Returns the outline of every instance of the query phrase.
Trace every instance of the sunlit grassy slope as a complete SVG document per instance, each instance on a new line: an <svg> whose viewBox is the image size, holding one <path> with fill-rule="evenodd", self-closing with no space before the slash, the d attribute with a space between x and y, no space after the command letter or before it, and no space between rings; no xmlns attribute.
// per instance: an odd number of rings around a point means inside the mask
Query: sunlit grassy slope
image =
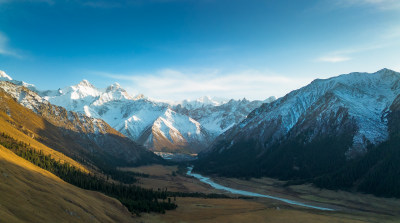
<svg viewBox="0 0 400 223"><path fill-rule="evenodd" d="M81 189L66 183L51 173L42 169L19 157L10 151L1 146L0 147L0 222L103 222L130 222L134 220L128 210L116 200L99 193Z"/></svg>
<svg viewBox="0 0 400 223"><path fill-rule="evenodd" d="M40 133L44 133L51 134L49 133L59 134L59 132L56 128L52 129L51 126L47 125L45 120L28 109L20 105L16 102L9 96L0 91L0 133L5 133L15 139L29 144L34 148L38 150L42 150L44 154L48 155L50 154L53 158L62 162L67 162L74 166L79 168L84 171L88 171L81 164L59 152L52 149L37 141L37 140L44 136ZM59 138L62 140L62 137Z"/></svg>
<svg viewBox="0 0 400 223"><path fill-rule="evenodd" d="M49 172L42 169L19 157L4 147L0 146L0 222L129 222L133 221L130 212L118 201L114 199L97 192L87 191L68 184ZM37 150L41 150L46 155L50 154L54 159L69 163L74 166L79 168L84 171L88 171L85 167L69 157L59 152L52 149L38 141L45 137L51 135L56 138L62 133L57 128L50 125L46 120L20 105L16 102L8 95L0 91L0 133L5 133L15 139L28 144ZM67 146L63 137L59 137L60 141L54 142Z"/></svg>

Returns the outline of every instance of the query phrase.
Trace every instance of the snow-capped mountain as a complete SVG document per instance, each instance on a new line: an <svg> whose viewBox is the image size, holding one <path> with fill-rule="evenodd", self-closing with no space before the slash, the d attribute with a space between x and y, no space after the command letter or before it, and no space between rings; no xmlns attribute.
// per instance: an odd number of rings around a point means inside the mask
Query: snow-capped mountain
<svg viewBox="0 0 400 223"><path fill-rule="evenodd" d="M79 113L72 113L62 114L64 109L57 108L51 104L46 100L40 96L35 92L23 88L23 86L13 84L8 82L0 81L0 88L2 89L15 99L18 103L40 115L44 115L48 107L54 115L59 117L65 115L66 121L73 123L73 125L69 125L69 129L81 132L97 134L104 134L108 132L107 125L108 124L101 120L93 118L90 118Z"/></svg>
<svg viewBox="0 0 400 223"><path fill-rule="evenodd" d="M156 161L159 159L149 152L111 127L104 120L86 116L85 114L68 111L62 107L53 105L35 92L21 85L17 85L8 81L0 81L0 91L5 92L8 96L21 105L31 110L42 118L46 128L37 131L43 133L39 135L41 142L47 143L57 150L70 155L85 158L90 158L102 162L108 162L110 158L120 160L121 164L145 162L152 160ZM60 144L57 141L62 140Z"/></svg>
<svg viewBox="0 0 400 223"><path fill-rule="evenodd" d="M204 150L220 134L241 121L253 110L263 103L272 101L271 97L265 101L231 100L220 98L205 96L195 100L186 100L176 103L170 103L154 100L141 95L131 97L117 82L104 89L98 89L87 80L83 80L79 84L55 90L39 91L33 85L13 80L2 71L1 76L2 79L28 88L38 93L37 100L46 100L52 104L57 105L92 118L101 119L126 136L152 150L174 152L181 151L198 152ZM32 106L28 102L25 106Z"/></svg>
<svg viewBox="0 0 400 223"><path fill-rule="evenodd" d="M146 130L139 141L149 148L162 148L162 150L173 151L178 151L185 148L190 144L190 152L198 152L202 151L205 147L211 143L212 137L207 130L204 129L199 122L185 115L176 112L169 108L165 112L155 120L153 125L151 126L151 130L152 134L146 137ZM178 130L175 126L179 127ZM141 141L145 139L147 141Z"/></svg>
<svg viewBox="0 0 400 223"><path fill-rule="evenodd" d="M174 108L177 112L185 114L191 117L199 122L205 128L212 134L216 137L244 119L245 119L250 112L259 107L264 103L269 103L275 100L275 97L271 97L263 101L250 101L246 99L238 100L231 99L227 103L219 104L207 104L193 108L188 106L184 104L177 104Z"/></svg>
<svg viewBox="0 0 400 223"><path fill-rule="evenodd" d="M283 168L285 157L289 158L285 164L289 170L295 169L298 174L323 159L319 156L330 154L330 160L315 168L333 168L339 163L366 152L369 145L378 144L388 139L387 113L394 100L400 93L400 74L391 70L384 69L374 73L352 73L322 80L318 79L298 90L293 91L285 96L269 104L264 104L259 108L255 110L242 122L231 128L215 140L208 156L199 168L207 168L211 171L212 167L205 167L206 165L224 157L226 164L233 163L238 166L244 165L248 162L258 163L254 168L268 167L269 169L259 169L260 174L265 173L270 175L277 174L277 170ZM246 161L231 154L239 154L243 152L252 157ZM315 154L309 154L313 159L304 155L315 149ZM260 159L259 163L254 161ZM252 168L248 168L250 172Z"/></svg>
<svg viewBox="0 0 400 223"><path fill-rule="evenodd" d="M7 81L20 86L23 86L31 90L36 91L36 87L34 85L26 83L26 82L14 80L8 75L3 71L0 70L0 81Z"/></svg>
<svg viewBox="0 0 400 223"><path fill-rule="evenodd" d="M0 81L10 81L13 79L11 77L7 75L4 71L0 71Z"/></svg>
<svg viewBox="0 0 400 223"><path fill-rule="evenodd" d="M202 97L195 100L184 100L181 102L177 104L179 104L183 107L189 110L191 110L211 105L212 106L218 106L226 103L230 100L227 99L215 97L205 96Z"/></svg>
<svg viewBox="0 0 400 223"><path fill-rule="evenodd" d="M252 102L245 100L236 101L232 100L228 103L222 99L207 97L207 96L192 101L186 100L177 105L173 105L168 103L152 100L142 95L132 97L117 83L110 86L105 89L99 89L95 87L86 80L82 80L79 84L54 91L50 91L42 92L42 96L51 103L64 107L69 110L79 112L91 117L99 118L104 120L121 133L155 151L165 151L174 152L183 150L196 153L204 149L211 143L214 138L227 129L245 118L249 112L262 104L261 101Z"/></svg>
<svg viewBox="0 0 400 223"><path fill-rule="evenodd" d="M145 145L147 147L159 151L163 150L172 151L189 148L191 152L197 152L210 143L211 139L207 131L197 122L191 118L185 115L179 114L171 110L169 104L161 102L155 102L141 95L132 97L117 83L110 86L105 89L98 89L91 84L85 79L77 85L61 89L57 91L49 91L41 93L49 102L86 115L104 120L114 128L130 138Z"/></svg>

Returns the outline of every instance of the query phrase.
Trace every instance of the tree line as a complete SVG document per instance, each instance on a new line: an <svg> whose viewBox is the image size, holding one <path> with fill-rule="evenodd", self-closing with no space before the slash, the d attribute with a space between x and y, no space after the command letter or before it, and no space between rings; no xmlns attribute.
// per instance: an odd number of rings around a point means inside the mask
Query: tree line
<svg viewBox="0 0 400 223"><path fill-rule="evenodd" d="M40 150L36 150L30 146L30 145L15 139L3 132L0 136L0 144L12 151L19 156L41 168L51 172L65 181L83 189L98 191L115 198L119 200L122 204L126 206L130 212L139 215L140 212L154 212L165 213L166 210L171 210L177 207L167 195L174 195L166 190L153 191L152 189L147 189L132 185L127 185L120 183L111 183L99 176L89 173L85 173L68 163L63 163L51 157L51 155L46 155ZM114 174L117 172L113 171L107 174Z"/></svg>

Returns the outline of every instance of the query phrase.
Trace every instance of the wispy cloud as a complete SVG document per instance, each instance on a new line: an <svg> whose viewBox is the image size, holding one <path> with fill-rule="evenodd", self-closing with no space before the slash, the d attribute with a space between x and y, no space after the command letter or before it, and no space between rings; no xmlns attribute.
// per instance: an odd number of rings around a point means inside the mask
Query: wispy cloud
<svg viewBox="0 0 400 223"><path fill-rule="evenodd" d="M336 63L349 61L353 59L352 55L359 53L360 53L377 49L380 49L386 47L386 45L374 44L370 44L372 45L353 47L338 50L331 52L328 53L316 59L316 61L323 62Z"/></svg>
<svg viewBox="0 0 400 223"><path fill-rule="evenodd" d="M279 75L268 71L250 70L246 70L238 72L230 72L226 73L216 69L211 69L195 72L170 69L164 69L154 73L141 75L135 74L131 75L127 74L116 74L100 72L94 72L95 74L106 76L113 79L122 80L128 91L132 94L142 93L150 97L169 100L173 100L192 99L207 95L229 98L241 98L245 97L251 99L266 99L267 97L274 96L280 97L292 90L303 86L310 82L312 78L295 78Z"/></svg>
<svg viewBox="0 0 400 223"><path fill-rule="evenodd" d="M353 58L342 56L328 56L324 57L321 57L317 59L318 61L325 62L335 63L348 61L352 59Z"/></svg>
<svg viewBox="0 0 400 223"><path fill-rule="evenodd" d="M9 56L20 58L22 57L22 56L8 46L8 39L5 35L0 32L0 55Z"/></svg>
<svg viewBox="0 0 400 223"><path fill-rule="evenodd" d="M362 44L364 45L353 46L329 52L320 57L315 60L321 62L326 62L335 63L348 61L353 59L357 57L357 54L368 52L376 50L384 50L396 46L400 45L400 26L396 25L397 26L391 26L383 28L375 29L374 34L373 40L367 43Z"/></svg>
<svg viewBox="0 0 400 223"><path fill-rule="evenodd" d="M399 23L388 28L380 34L382 39L386 41L395 42L399 43L400 41L400 27Z"/></svg>

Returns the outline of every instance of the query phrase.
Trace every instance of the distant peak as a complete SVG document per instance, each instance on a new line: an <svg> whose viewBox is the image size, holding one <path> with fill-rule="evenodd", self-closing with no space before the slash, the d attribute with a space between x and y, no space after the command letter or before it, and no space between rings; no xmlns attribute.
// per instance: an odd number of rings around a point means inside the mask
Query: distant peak
<svg viewBox="0 0 400 223"><path fill-rule="evenodd" d="M392 70L387 68L384 68L380 70L376 73L391 73L396 72Z"/></svg>
<svg viewBox="0 0 400 223"><path fill-rule="evenodd" d="M142 94L137 94L139 95L135 96L134 100L146 99L146 97Z"/></svg>
<svg viewBox="0 0 400 223"><path fill-rule="evenodd" d="M208 102L212 101L212 98L209 96L205 96L198 98L197 101L202 102Z"/></svg>
<svg viewBox="0 0 400 223"><path fill-rule="evenodd" d="M387 71L391 71L391 70L387 68L384 68L380 70L377 72L382 72L382 71L386 72Z"/></svg>
<svg viewBox="0 0 400 223"><path fill-rule="evenodd" d="M12 78L5 73L5 72L0 70L0 80L12 80Z"/></svg>
<svg viewBox="0 0 400 223"><path fill-rule="evenodd" d="M269 97L262 102L266 103L270 103L276 100L276 97L275 96L271 96Z"/></svg>
<svg viewBox="0 0 400 223"><path fill-rule="evenodd" d="M77 85L80 86L90 87L94 88L94 87L88 80L84 79Z"/></svg>
<svg viewBox="0 0 400 223"><path fill-rule="evenodd" d="M119 83L118 84L117 82L107 87L106 92L109 92L114 91L120 89L122 91L126 91L123 89L122 88Z"/></svg>
<svg viewBox="0 0 400 223"><path fill-rule="evenodd" d="M378 76L383 79L387 79L391 80L393 78L398 78L400 77L400 73L399 73L395 71L390 69L385 68L380 70L375 73L376 75L380 75Z"/></svg>

